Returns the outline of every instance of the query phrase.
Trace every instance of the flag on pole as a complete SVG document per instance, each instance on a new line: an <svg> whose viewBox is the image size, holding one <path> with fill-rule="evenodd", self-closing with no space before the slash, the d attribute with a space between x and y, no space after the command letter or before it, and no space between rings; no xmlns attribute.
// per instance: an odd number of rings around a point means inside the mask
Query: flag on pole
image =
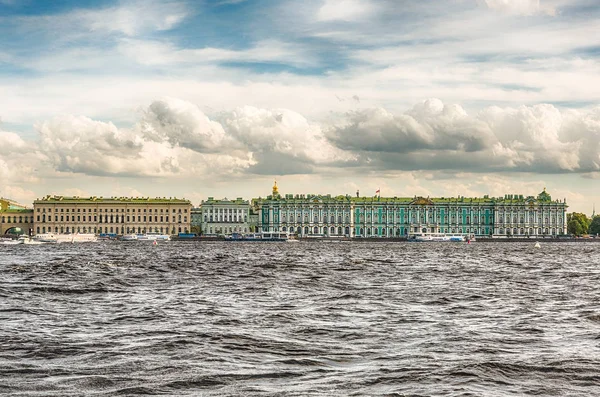
<svg viewBox="0 0 600 397"><path fill-rule="evenodd" d="M379 189L375 191L377 192L375 193L380 193L380 189Z"/></svg>

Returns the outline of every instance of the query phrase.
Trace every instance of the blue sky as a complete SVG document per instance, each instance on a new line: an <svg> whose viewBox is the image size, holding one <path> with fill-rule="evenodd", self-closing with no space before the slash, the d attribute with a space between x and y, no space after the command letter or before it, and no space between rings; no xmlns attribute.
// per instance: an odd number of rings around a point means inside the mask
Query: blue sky
<svg viewBox="0 0 600 397"><path fill-rule="evenodd" d="M545 186L557 198L566 198L574 210L591 212L592 202L600 202L600 72L600 5L591 0L458 0L441 1L357 0L86 1L0 0L0 136L4 143L0 151L0 195L28 202L44 194L185 196L197 202L208 196L266 196L274 178L279 179L282 192L344 193L381 191L385 195L422 196L536 194Z"/></svg>

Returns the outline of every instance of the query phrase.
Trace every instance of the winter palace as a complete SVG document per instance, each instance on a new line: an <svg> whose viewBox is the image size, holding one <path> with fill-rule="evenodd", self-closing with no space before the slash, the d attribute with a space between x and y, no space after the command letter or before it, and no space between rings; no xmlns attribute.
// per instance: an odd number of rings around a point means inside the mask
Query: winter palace
<svg viewBox="0 0 600 397"><path fill-rule="evenodd" d="M566 200L553 200L545 189L535 197L511 194L500 197L483 196L479 198L455 197L451 198L399 197L361 197L357 191L356 197L347 195L341 196L301 194L280 195L276 182L270 196L253 200L254 207L258 212L258 229L264 231L279 231L296 233L299 237L322 236L340 236L357 238L372 237L402 237L417 233L461 233L484 237L495 236L553 236L566 234Z"/></svg>

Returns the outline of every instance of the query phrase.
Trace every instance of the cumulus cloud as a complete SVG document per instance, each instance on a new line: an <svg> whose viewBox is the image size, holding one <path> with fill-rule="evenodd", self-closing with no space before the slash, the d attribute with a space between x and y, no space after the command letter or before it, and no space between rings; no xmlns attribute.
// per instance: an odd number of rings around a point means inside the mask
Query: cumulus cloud
<svg viewBox="0 0 600 397"><path fill-rule="evenodd" d="M0 146L0 155L4 155L15 154L16 152L21 153L26 149L26 144L24 140L20 136L15 133L0 130L0 142L3 142Z"/></svg>
<svg viewBox="0 0 600 397"><path fill-rule="evenodd" d="M261 109L249 106L238 108L231 112L221 115L221 122L230 135L251 151L258 162L253 168L255 172L263 174L304 173L312 173L313 165L323 165L333 162L350 160L352 156L331 145L324 136L320 127L316 125L311 125L305 117L293 111L286 109Z"/></svg>
<svg viewBox="0 0 600 397"><path fill-rule="evenodd" d="M186 101L171 98L164 100L154 101L144 113L144 117L139 126L144 138L154 142L166 142L202 153L220 152L225 146L234 149L235 144L226 134L220 123L211 120L195 105Z"/></svg>
<svg viewBox="0 0 600 397"><path fill-rule="evenodd" d="M197 105L176 98L166 98L153 102L141 112L139 120L129 128L120 128L112 123L81 116L64 115L36 124L39 139L28 143L14 133L0 132L5 143L0 149L0 171L4 178L13 167L34 175L50 175L54 172L102 176L175 177L242 175L330 174L348 171L352 173L425 170L456 172L519 172L594 175L600 171L600 107L589 110L561 110L546 104L513 108L488 107L471 116L459 105L445 104L438 99L429 99L415 105L405 113L397 114L382 108L366 108L352 111L338 117L335 122L312 122L302 115L289 109L269 109L245 106L207 116ZM26 156L29 163L17 167L18 159Z"/></svg>
<svg viewBox="0 0 600 397"><path fill-rule="evenodd" d="M170 107L161 102L153 103L143 117L145 119L130 129L119 129L114 124L93 120L87 117L66 115L42 123L36 126L40 136L39 150L45 157L45 161L59 172L81 173L90 175L147 176L192 175L196 172L203 172L209 169L218 174L238 171L251 164L251 159L236 158L217 150L215 141L211 139L211 123L195 114L177 107L180 103L176 101L172 107L175 111L169 112ZM210 148L212 153L204 153L205 148ZM206 143L201 142L202 136L206 137Z"/></svg>
<svg viewBox="0 0 600 397"><path fill-rule="evenodd" d="M456 150L468 152L479 151L493 144L493 135L486 124L467 116L466 112L458 105L447 106L437 99L430 99L413 107L409 112L399 115L395 115L382 108L366 109L350 112L345 123L330 129L328 135L332 142L345 150L365 150L371 152L408 153L420 150Z"/></svg>
<svg viewBox="0 0 600 397"><path fill-rule="evenodd" d="M192 103L174 98L166 98L151 103L142 113L140 120L130 129L118 128L113 123L94 120L87 117L67 115L54 118L36 125L40 137L39 150L44 160L57 171L95 175L141 176L193 175L199 172L209 172L214 175L249 173L264 174L277 174L312 173L315 166L334 164L340 161L350 161L353 156L331 145L324 136L319 126L311 125L301 114L285 109L263 109L246 106L219 114L215 119L211 119Z"/></svg>
<svg viewBox="0 0 600 397"><path fill-rule="evenodd" d="M591 172L599 169L600 138L599 111L595 109L586 113L562 113L552 105L523 106L517 109L493 107L487 108L474 116L469 116L459 105L445 105L437 99L431 99L415 106L405 114L395 115L383 109L365 109L348 113L345 121L329 129L327 135L330 141L340 148L358 154L366 167L385 169L415 170L422 169L482 172L491 171L552 173L577 172Z"/></svg>

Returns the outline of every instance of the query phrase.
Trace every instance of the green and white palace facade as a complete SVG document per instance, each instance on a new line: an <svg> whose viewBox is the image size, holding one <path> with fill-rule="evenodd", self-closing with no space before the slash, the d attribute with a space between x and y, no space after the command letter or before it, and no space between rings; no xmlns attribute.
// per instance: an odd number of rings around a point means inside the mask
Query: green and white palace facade
<svg viewBox="0 0 600 397"><path fill-rule="evenodd" d="M566 234L566 200L553 200L545 190L536 196L508 195L497 197L468 198L464 197L444 198L415 197L411 198L395 197L365 197L345 195L341 196L300 194L280 195L276 184L271 195L253 200L253 204L259 215L258 230L265 232L290 232L302 237L338 237L367 238L371 237L388 238L405 237L419 233L469 234L481 237L504 237L555 236Z"/></svg>

